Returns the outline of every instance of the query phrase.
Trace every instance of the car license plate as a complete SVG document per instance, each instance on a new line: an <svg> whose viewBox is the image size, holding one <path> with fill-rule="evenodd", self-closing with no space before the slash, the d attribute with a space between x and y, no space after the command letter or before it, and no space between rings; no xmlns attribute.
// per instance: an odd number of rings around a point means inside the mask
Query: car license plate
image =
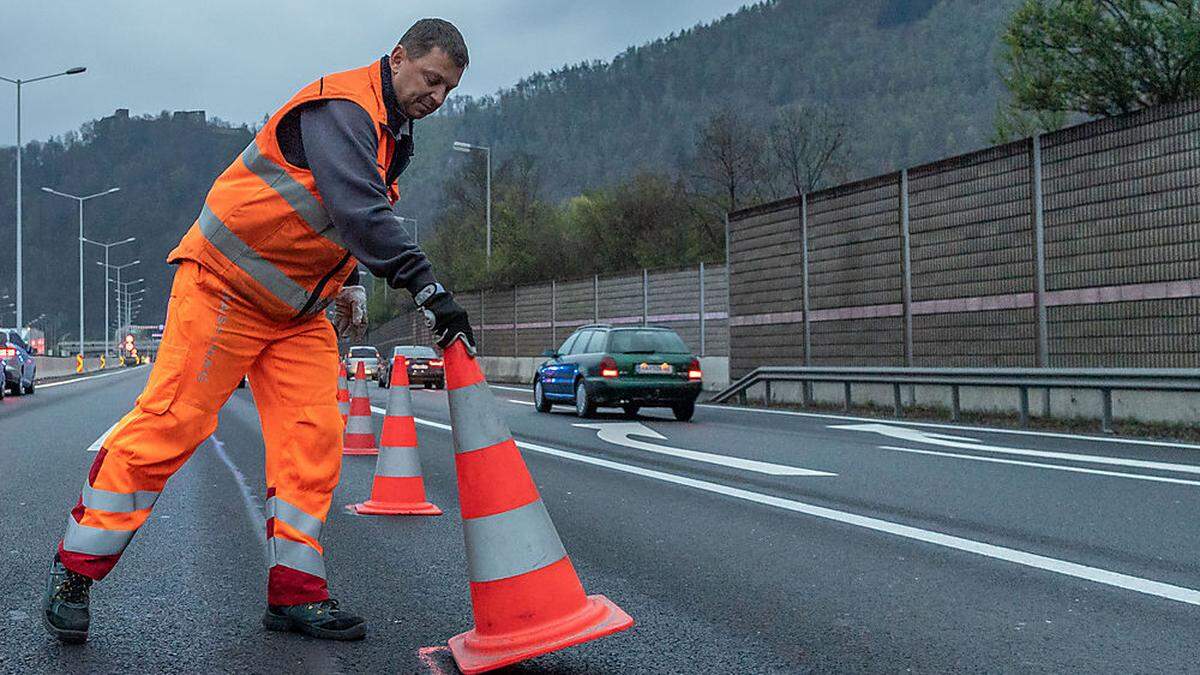
<svg viewBox="0 0 1200 675"><path fill-rule="evenodd" d="M649 374L660 375L673 374L674 370L673 365L666 363L656 364L642 363L637 365L636 370L637 374Z"/></svg>
<svg viewBox="0 0 1200 675"><path fill-rule="evenodd" d="M414 365L412 370L426 370L428 366L422 365Z"/></svg>

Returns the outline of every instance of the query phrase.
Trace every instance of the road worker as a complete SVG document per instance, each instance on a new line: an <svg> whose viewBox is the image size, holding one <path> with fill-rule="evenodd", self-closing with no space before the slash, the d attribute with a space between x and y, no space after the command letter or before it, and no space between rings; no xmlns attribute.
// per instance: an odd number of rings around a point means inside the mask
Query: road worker
<svg viewBox="0 0 1200 675"><path fill-rule="evenodd" d="M446 20L426 19L413 24L390 54L367 66L326 76L307 86L273 114L242 154L215 180L196 221L167 259L177 267L170 297L166 327L149 382L131 410L106 437L92 465L53 560L45 591L44 616L48 630L65 642L84 642L89 631L89 587L108 574L145 520L166 482L216 428L218 411L247 373L261 420L266 449L268 588L264 627L327 639L356 640L365 636L365 620L339 607L328 591L320 536L341 467L343 426L336 399L338 360L337 336L361 335L366 323L366 293L357 280L358 262L395 288L407 288L442 348L459 339L474 354L474 337L465 312L435 279L429 262L391 210L399 195L394 183L412 158L414 123L439 109L468 66L468 52L460 32ZM333 303L332 325L324 310Z"/></svg>

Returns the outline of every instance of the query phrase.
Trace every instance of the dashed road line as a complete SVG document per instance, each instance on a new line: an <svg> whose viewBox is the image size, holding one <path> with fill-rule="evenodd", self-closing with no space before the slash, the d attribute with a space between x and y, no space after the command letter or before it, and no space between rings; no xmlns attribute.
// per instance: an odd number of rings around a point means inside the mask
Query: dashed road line
<svg viewBox="0 0 1200 675"><path fill-rule="evenodd" d="M659 471L518 440L515 444L522 449L661 481L840 523L1024 566L1200 607L1200 590L1183 587L1028 552L874 518L804 503L794 500ZM446 431L451 431L450 425L418 418L416 424ZM371 408L376 412L382 414L381 408Z"/></svg>

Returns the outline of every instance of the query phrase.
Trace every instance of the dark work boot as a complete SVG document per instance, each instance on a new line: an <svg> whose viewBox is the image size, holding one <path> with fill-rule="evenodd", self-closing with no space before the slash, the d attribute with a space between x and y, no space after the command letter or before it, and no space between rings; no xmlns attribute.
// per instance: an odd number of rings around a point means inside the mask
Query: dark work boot
<svg viewBox="0 0 1200 675"><path fill-rule="evenodd" d="M366 637L365 620L361 617L339 610L337 600L329 599L324 601L288 606L269 606L261 621L267 630L297 632L321 639L340 640L357 640Z"/></svg>
<svg viewBox="0 0 1200 675"><path fill-rule="evenodd" d="M66 569L56 554L49 572L43 603L43 620L48 631L64 643L79 644L86 642L90 622L89 603L89 592L94 580Z"/></svg>

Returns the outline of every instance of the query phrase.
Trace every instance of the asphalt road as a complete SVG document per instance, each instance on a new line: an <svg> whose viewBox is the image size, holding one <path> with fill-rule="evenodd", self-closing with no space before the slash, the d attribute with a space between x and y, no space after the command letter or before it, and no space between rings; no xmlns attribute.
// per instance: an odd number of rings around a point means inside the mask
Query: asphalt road
<svg viewBox="0 0 1200 675"><path fill-rule="evenodd" d="M629 631L528 662L508 673L755 673L900 671L1193 672L1200 661L1200 526L1200 447L1195 447L701 406L692 424L674 423L664 409L630 420L615 412L580 421L568 407L539 415L523 389L493 388L586 590L606 594L639 622ZM38 614L45 569L93 456L87 449L131 406L148 373L142 369L40 387L36 395L0 402L0 551L5 559L0 585L0 672L455 672L445 641L472 626L445 392L413 390L427 491L447 515L435 518L358 517L341 508L368 496L375 458L347 457L324 537L331 588L343 605L369 618L369 637L361 643L326 643L261 630L265 575L262 545L263 443L250 392L240 389L223 410L219 429L170 484L114 573L93 590L93 635L86 647L63 647L44 634ZM373 402L382 411L387 392L371 386Z"/></svg>

